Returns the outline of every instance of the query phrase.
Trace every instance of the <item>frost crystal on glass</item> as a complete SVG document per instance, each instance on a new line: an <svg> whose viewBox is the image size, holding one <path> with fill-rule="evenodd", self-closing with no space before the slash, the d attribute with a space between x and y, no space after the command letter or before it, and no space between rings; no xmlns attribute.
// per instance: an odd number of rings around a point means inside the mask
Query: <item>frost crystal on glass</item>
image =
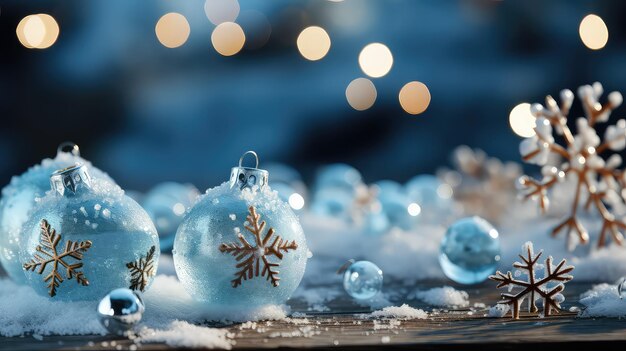
<svg viewBox="0 0 626 351"><path fill-rule="evenodd" d="M626 213L626 182L624 170L619 168L622 164L622 159L618 154L602 157L611 151L618 152L626 148L626 121L621 119L606 128L603 141L598 135L596 128L599 123L607 122L612 111L622 104L622 95L618 92L613 92L608 95L608 102L604 104L597 102L603 92L602 84L596 82L592 85L581 86L577 91L586 117L576 119L576 127L577 135L573 133L567 123L574 96L572 92L566 89L561 92L561 106L550 96L546 96L546 105L533 104L531 110L536 119L535 135L522 141L520 145L520 152L524 162L542 166L542 179L535 179L525 175L519 179L518 185L523 197L537 200L543 213L548 209L549 204L548 191L567 177L573 181L575 185L573 201L569 215L552 230L553 237L564 231L569 235L569 249L573 250L577 242L586 243L590 240L587 230L579 220L579 213L582 203L587 210L595 208L603 220L597 244L599 248L607 243L607 233L611 235L613 242L621 245L626 225L621 217ZM559 160L555 163L550 161L554 155ZM564 141L561 146L556 139Z"/></svg>

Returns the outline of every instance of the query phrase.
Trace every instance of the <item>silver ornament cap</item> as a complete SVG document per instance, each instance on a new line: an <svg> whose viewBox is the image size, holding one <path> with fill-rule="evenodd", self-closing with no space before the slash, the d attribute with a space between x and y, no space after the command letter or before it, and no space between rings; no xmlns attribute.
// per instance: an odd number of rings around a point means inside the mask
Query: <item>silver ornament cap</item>
<svg viewBox="0 0 626 351"><path fill-rule="evenodd" d="M75 165L55 171L50 177L51 188L62 196L65 195L75 194L80 188L91 188L91 177L86 166L80 163L76 163Z"/></svg>
<svg viewBox="0 0 626 351"><path fill-rule="evenodd" d="M118 335L127 335L132 329L142 318L145 308L143 301L137 293L127 288L120 288L112 291L103 298L100 302L97 309L100 322L110 333Z"/></svg>
<svg viewBox="0 0 626 351"><path fill-rule="evenodd" d="M262 189L268 184L268 179L269 175L268 171L258 168L259 162L258 155L253 151L246 151L240 158L238 167L234 167L231 169L230 184L230 188L237 187L241 190L246 188L250 188L255 185ZM242 165L244 158L248 155L252 155L255 159L255 167L243 167Z"/></svg>

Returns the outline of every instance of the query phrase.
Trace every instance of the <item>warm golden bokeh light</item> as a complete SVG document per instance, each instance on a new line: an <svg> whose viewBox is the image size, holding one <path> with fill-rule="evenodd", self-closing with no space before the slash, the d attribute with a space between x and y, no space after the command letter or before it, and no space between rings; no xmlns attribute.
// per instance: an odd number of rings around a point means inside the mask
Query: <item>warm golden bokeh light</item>
<svg viewBox="0 0 626 351"><path fill-rule="evenodd" d="M590 49L595 50L603 49L607 43L609 34L608 29L604 21L598 16L594 14L588 14L581 22L579 28L580 37L584 45Z"/></svg>
<svg viewBox="0 0 626 351"><path fill-rule="evenodd" d="M155 27L155 33L160 43L166 47L171 48L176 48L182 46L187 40L190 34L190 27L188 21L182 14L172 12L164 15L159 19Z"/></svg>
<svg viewBox="0 0 626 351"><path fill-rule="evenodd" d="M509 122L513 132L519 136L527 138L535 135L534 129L536 125L536 118L532 115L531 110L531 105L528 103L520 103L511 110L509 117Z"/></svg>
<svg viewBox="0 0 626 351"><path fill-rule="evenodd" d="M213 24L218 25L225 22L234 22L237 18L239 14L240 10L240 6L238 0L206 0L204 7L205 14L207 17Z"/></svg>
<svg viewBox="0 0 626 351"><path fill-rule="evenodd" d="M359 64L364 73L371 77L376 78L386 75L390 70L393 64L393 57L391 52L388 47L380 43L373 43L364 47L359 56Z"/></svg>
<svg viewBox="0 0 626 351"><path fill-rule="evenodd" d="M369 109L374 103L377 97L377 92L375 87L373 83L369 79L363 78L357 78L350 83L346 89L346 98L351 107L356 110L361 111Z"/></svg>
<svg viewBox="0 0 626 351"><path fill-rule="evenodd" d="M297 38L297 47L303 57L309 60L313 61L322 59L328 52L331 45L331 41L329 36L323 28L315 26L310 26L302 31Z"/></svg>
<svg viewBox="0 0 626 351"><path fill-rule="evenodd" d="M27 48L42 49L48 48L54 44L58 38L59 32L59 27L55 19L51 16L47 14L36 14L24 17L19 23L16 29L17 37L21 44Z"/></svg>
<svg viewBox="0 0 626 351"><path fill-rule="evenodd" d="M231 56L237 54L242 49L245 42L245 35L242 28L237 24L233 22L223 22L214 29L211 36L211 41L216 51L224 56Z"/></svg>
<svg viewBox="0 0 626 351"><path fill-rule="evenodd" d="M425 84L417 81L412 81L403 86L399 94L399 99L401 106L407 113L416 115L425 111L428 107L431 100L431 96L429 90Z"/></svg>

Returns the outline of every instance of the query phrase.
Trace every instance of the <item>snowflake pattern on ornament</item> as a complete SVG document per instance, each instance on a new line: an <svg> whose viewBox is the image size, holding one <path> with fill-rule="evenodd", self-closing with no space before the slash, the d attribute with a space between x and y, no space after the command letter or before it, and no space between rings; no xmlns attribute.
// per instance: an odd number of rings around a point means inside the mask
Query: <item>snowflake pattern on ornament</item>
<svg viewBox="0 0 626 351"><path fill-rule="evenodd" d="M578 242L587 243L590 239L587 231L578 218L578 212L583 202L586 209L596 208L603 222L597 244L599 248L607 244L607 233L610 233L614 243L621 245L626 224L620 217L626 213L626 182L624 170L619 168L622 164L622 158L617 154L601 157L610 151L622 151L626 146L626 122L623 118L607 128L602 142L596 131L597 124L607 122L612 111L622 104L622 95L618 92L613 92L608 95L608 102L604 104L597 102L603 92L602 85L597 82L592 85L584 85L577 90L585 115L576 120L576 134L567 126L568 116L574 97L572 91L566 89L561 92L561 106L550 96L546 96L546 105L532 104L531 111L536 118L535 135L522 141L520 145L520 152L524 162L542 166L542 179L535 179L525 175L519 178L518 185L523 198L537 200L543 214L549 207L548 191L567 177L572 177L575 183L574 198L569 215L552 230L553 237L564 231L568 234L568 249L573 250ZM558 156L560 164L555 166L547 164L552 155ZM564 146L557 143L555 136L563 140Z"/></svg>
<svg viewBox="0 0 626 351"><path fill-rule="evenodd" d="M561 260L559 264L554 267L552 256L548 257L543 265L537 263L543 252L540 251L536 256L534 253L532 242L527 242L523 248L527 256L518 255L524 263L516 262L512 266L518 270L515 273L515 278L509 270L505 275L498 270L495 275L490 276L489 279L499 282L497 288L507 287L510 292L501 294L502 300L497 304L504 305L509 305L511 308L511 315L513 319L519 319L520 309L524 299L528 298L528 312L533 313L537 313L538 309L536 305L536 300L543 300L543 316L549 316L553 313L559 313L560 309L560 305L565 299L561 292L565 289L564 284L573 279L574 276L567 274L574 270L574 266L568 266L565 259ZM546 269L543 278L536 277L536 271L542 268ZM527 280L516 279L523 274L526 274ZM511 291L516 287L521 289L514 293Z"/></svg>

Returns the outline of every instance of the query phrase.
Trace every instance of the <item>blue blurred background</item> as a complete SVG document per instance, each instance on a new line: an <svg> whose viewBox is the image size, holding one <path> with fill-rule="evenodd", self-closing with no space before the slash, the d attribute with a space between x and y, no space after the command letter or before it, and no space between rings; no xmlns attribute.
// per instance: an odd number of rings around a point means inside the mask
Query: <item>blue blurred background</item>
<svg viewBox="0 0 626 351"><path fill-rule="evenodd" d="M607 91L624 89L626 72L620 65L625 59L626 1L507 1L481 0L443 1L390 0L299 1L287 0L241 0L237 22L243 27L247 40L243 50L230 58L219 55L211 45L211 33L215 26L205 16L203 0L167 1L90 0L38 1L4 0L0 5L0 183L7 184L11 176L56 153L57 144L68 139L81 145L82 155L110 174L122 187L144 191L160 181L192 182L202 189L223 182L245 149L255 149L263 161L288 163L303 173L305 180L311 180L319 166L334 162L346 162L361 170L366 180L390 179L405 181L415 174L430 172L449 163L449 152L461 143L481 148L491 155L507 160L518 160L518 137L512 133L508 121L509 110L522 101L541 102L546 93L557 95L562 88L576 89L579 85L601 80ZM383 42L393 52L394 64L388 75L373 80L379 94L375 104L366 111L356 111L346 102L345 89L354 78L365 77L357 62L360 49L372 42ZM55 44L46 50L25 49L16 38L16 28L21 19L33 13L50 13L59 24L60 34ZM160 44L155 34L156 20L170 11L185 15L192 31L186 44L172 50ZM323 26L333 42L328 54L317 62L302 58L295 44L299 32L310 25ZM427 111L417 116L404 112L397 99L402 85L415 80L425 83L433 96ZM582 18L592 12L602 17L610 30L606 48L593 52L582 43L577 30Z"/></svg>

